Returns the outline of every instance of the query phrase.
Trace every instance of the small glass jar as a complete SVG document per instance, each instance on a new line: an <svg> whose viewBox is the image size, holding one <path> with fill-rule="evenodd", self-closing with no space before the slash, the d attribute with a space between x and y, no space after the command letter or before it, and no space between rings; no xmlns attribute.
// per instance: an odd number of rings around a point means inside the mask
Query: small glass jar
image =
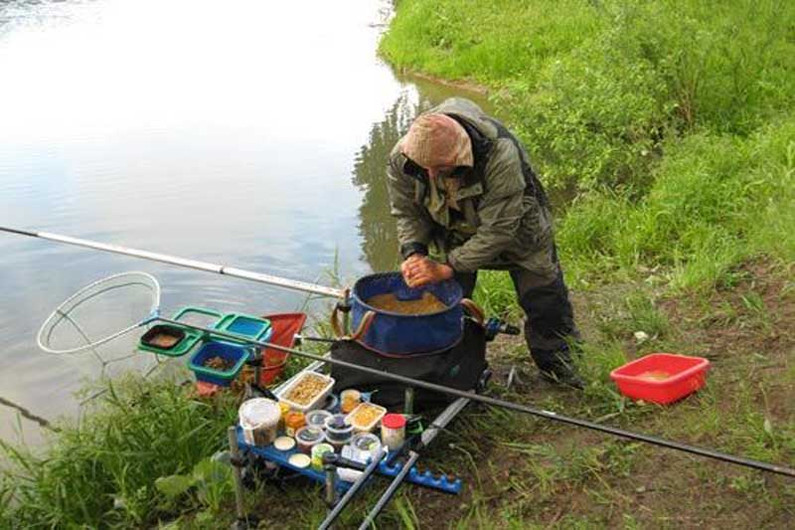
<svg viewBox="0 0 795 530"><path fill-rule="evenodd" d="M350 413L361 401L361 394L358 390L352 389L348 389L341 392L340 397L341 402L340 407L340 412L344 414Z"/></svg>
<svg viewBox="0 0 795 530"><path fill-rule="evenodd" d="M323 431L318 428L310 426L304 426L296 431L295 438L298 450L303 453L310 454L313 447L323 441L325 437Z"/></svg>
<svg viewBox="0 0 795 530"><path fill-rule="evenodd" d="M294 437L297 430L304 426L306 422L304 413L300 411L292 410L285 415L284 420L285 433L289 436Z"/></svg>
<svg viewBox="0 0 795 530"><path fill-rule="evenodd" d="M405 440L405 434L406 420L404 416L400 414L391 413L385 415L381 421L381 438L385 446L391 451L396 451L402 446Z"/></svg>

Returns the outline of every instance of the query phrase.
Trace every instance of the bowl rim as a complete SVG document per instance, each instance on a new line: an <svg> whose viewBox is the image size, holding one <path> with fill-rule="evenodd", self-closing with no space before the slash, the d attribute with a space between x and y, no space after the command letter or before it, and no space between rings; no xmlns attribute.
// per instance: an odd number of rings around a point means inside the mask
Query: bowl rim
<svg viewBox="0 0 795 530"><path fill-rule="evenodd" d="M654 352L629 362L612 370L609 377L616 382L641 382L648 385L655 386L664 386L672 384L688 378L695 374L709 369L711 362L707 359L702 357L685 355L663 352ZM638 376L621 373L621 371L641 363L649 359L658 357L665 358L683 358L697 360L698 362L692 366L674 374L667 378L659 381L654 380L642 379Z"/></svg>

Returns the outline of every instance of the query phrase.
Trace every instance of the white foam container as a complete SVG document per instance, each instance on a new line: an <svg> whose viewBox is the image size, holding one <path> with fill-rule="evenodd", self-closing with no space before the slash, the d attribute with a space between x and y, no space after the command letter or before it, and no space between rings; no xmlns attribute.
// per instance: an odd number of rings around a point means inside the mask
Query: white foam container
<svg viewBox="0 0 795 530"><path fill-rule="evenodd" d="M368 402L362 402L346 416L346 422L354 427L355 432L360 433L364 433L371 432L381 420L387 412L387 409L381 406ZM366 424L362 424L354 423L354 418L359 410L365 408L372 408L376 410L378 414L372 421Z"/></svg>
<svg viewBox="0 0 795 530"><path fill-rule="evenodd" d="M293 409L305 412L319 408L322 406L326 398L331 392L335 382L335 379L329 376L315 372L302 372L297 375L281 389L276 394L279 400L287 404ZM326 380L326 384L323 389L310 403L303 405L294 402L286 398L286 397L294 387L302 381L307 375L311 377L317 377Z"/></svg>

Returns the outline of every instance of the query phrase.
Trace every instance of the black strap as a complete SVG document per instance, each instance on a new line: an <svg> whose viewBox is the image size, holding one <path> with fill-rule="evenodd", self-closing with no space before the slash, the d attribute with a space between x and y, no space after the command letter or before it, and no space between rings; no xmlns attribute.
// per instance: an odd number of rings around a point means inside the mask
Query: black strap
<svg viewBox="0 0 795 530"><path fill-rule="evenodd" d="M527 160L522 156L523 148L518 140L502 123L495 119L490 117L485 118L494 125L498 132L498 138L507 138L512 142L517 150L517 156L519 156L522 170L526 185L525 193L531 195L537 199L540 205L545 207L549 207L549 203L548 198L539 179Z"/></svg>

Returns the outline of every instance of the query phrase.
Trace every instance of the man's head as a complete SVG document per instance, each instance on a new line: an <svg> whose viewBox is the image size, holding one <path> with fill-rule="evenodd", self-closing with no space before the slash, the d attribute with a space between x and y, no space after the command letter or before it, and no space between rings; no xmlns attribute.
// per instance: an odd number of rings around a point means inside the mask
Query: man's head
<svg viewBox="0 0 795 530"><path fill-rule="evenodd" d="M431 178L460 166L473 167L473 158L471 140L463 127L454 119L444 114L429 113L421 115L415 119L401 144L401 152L412 161L427 170Z"/></svg>

